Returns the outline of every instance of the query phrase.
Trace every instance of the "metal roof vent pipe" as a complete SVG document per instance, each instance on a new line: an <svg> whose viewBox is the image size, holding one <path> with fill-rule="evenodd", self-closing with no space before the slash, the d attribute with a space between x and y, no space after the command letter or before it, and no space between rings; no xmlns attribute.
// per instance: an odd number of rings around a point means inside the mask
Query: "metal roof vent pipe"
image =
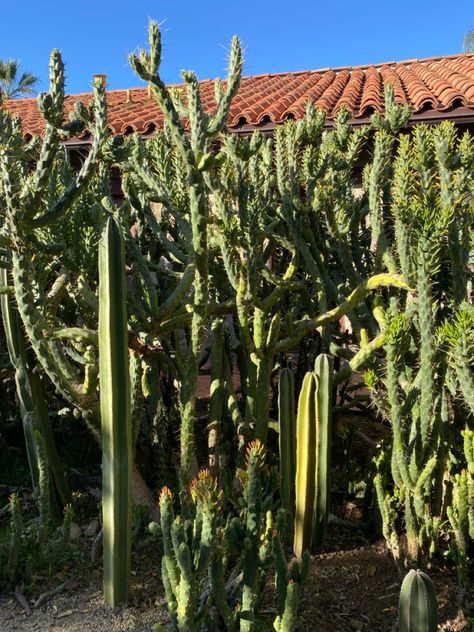
<svg viewBox="0 0 474 632"><path fill-rule="evenodd" d="M93 77L93 84L99 83L101 83L105 90L107 86L107 75L103 74L94 74Z"/></svg>

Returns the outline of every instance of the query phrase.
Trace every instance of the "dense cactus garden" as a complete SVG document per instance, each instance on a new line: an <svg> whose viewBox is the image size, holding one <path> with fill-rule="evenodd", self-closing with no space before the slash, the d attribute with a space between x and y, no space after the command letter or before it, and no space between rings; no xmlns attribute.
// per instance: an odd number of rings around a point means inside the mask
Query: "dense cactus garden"
<svg viewBox="0 0 474 632"><path fill-rule="evenodd" d="M238 39L232 40L227 81L216 83L214 114L203 111L196 75L183 72L184 89L168 89L160 79L161 37L157 24L149 24L149 48L130 56L130 63L164 113L164 127L149 138L109 136L104 86L96 82L91 105L77 103L68 121L64 115L64 63L58 50L51 53L49 90L37 99L45 124L44 136L26 141L19 120L0 107L0 163L2 366L1 464L0 587L30 613L61 591L71 591L70 570L79 566L86 577L95 568L103 579L102 599L116 612L132 600L135 548L155 559L146 590L165 599L156 613L155 630L196 631L324 630L314 621L304 624L304 596L318 591L311 569L318 566L318 553L331 550L331 533L339 524L367 543L383 540L402 587L391 625L404 632L431 632L438 629L437 593L429 574L457 573L457 607L467 627L474 608L474 310L472 303L474 139L451 124L409 127L410 109L396 105L390 85L385 95L385 115L373 115L371 125L351 127L349 111L341 109L331 127L310 102L304 119L280 125L271 138L258 133L240 137L225 127L242 76L242 52ZM80 167L72 165L62 143L86 129L93 136L90 150ZM99 523L86 551L73 542L76 523L98 517ZM124 197L118 204L110 193L111 173L119 173ZM340 509L349 501L360 510L354 519L343 515ZM381 629L369 621L332 629Z"/></svg>

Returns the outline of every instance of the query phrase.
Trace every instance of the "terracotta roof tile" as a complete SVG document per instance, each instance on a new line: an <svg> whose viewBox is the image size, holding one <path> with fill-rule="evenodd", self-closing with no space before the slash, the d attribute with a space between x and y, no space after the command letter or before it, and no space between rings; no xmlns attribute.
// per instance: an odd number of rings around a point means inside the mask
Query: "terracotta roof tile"
<svg viewBox="0 0 474 632"><path fill-rule="evenodd" d="M234 128L243 124L258 125L269 122L277 124L289 118L299 118L304 115L306 103L310 99L332 119L343 105L352 112L355 119L365 117L374 111L382 111L384 90L387 83L393 83L396 102L411 105L414 114L429 109L449 117L458 107L474 111L474 53L424 59L416 59L380 64L275 74L267 74L243 77L239 91L232 105L229 118L229 125ZM149 97L147 88L133 88L128 90L113 90L107 92L110 128L113 133L126 134L134 132L147 133L162 125L163 117L156 103ZM31 135L41 133L45 127L34 99L18 99L6 102L7 108L21 117L25 134ZM211 112L216 108L213 80L200 81L201 97L204 107ZM90 92L68 96L65 101L66 115L72 110L75 101L80 100L87 104L92 100Z"/></svg>

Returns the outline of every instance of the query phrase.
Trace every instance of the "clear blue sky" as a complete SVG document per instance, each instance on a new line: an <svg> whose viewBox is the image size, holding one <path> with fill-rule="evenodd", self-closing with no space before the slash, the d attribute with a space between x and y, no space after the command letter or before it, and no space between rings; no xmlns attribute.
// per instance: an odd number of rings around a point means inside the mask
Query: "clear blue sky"
<svg viewBox="0 0 474 632"><path fill-rule="evenodd" d="M89 91L93 73L107 73L109 89L143 85L128 66L127 52L146 45L148 17L163 23L163 59L161 73L166 82L179 82L181 69L193 69L202 79L225 75L226 53L232 34L238 34L245 48L245 74L302 70L460 53L465 32L474 26L474 0L433 0L426 2L411 0L346 1L274 0L206 0L80 0L61 2L57 0L0 0L0 58L18 58L22 67L41 78L40 90L47 90L47 68L50 49L57 47L62 51L66 67L68 93Z"/></svg>

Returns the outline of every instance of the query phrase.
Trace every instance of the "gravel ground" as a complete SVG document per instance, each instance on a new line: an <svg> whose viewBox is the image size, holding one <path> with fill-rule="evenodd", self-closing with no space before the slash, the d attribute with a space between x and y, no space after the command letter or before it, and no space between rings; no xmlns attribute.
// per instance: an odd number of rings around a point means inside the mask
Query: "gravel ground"
<svg viewBox="0 0 474 632"><path fill-rule="evenodd" d="M315 556L311 568L311 576L300 603L300 632L392 632L395 628L398 597L401 579L383 543L349 548L346 541L344 550L338 550L340 538L332 538L331 551ZM135 558L131 604L115 612L103 603L100 572L94 570L95 576L84 578L68 592L53 597L27 616L13 595L0 597L0 632L151 632L155 623L160 622L166 626L167 620L156 561L143 554ZM458 632L464 629L465 621L457 614L456 597L456 578L452 570L429 571L437 590L440 620L440 631ZM271 613L271 604L266 612ZM269 604L273 599L269 593Z"/></svg>

